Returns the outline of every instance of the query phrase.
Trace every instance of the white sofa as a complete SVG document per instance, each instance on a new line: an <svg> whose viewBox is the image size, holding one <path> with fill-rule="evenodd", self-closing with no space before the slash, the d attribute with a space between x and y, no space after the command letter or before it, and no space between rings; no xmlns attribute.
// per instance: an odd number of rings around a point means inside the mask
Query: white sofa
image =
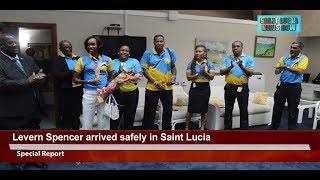
<svg viewBox="0 0 320 180"><path fill-rule="evenodd" d="M252 76L249 81L249 86L250 90L249 95L248 111L249 117L249 126L262 125L271 124L273 105L274 102L273 97L268 96L267 103L266 105L255 104L251 102L256 92L260 91L264 91L264 75L258 75L256 76ZM225 109L224 107L220 107L215 103L210 103L208 113L208 121L205 127L211 130L219 130L224 129L224 117ZM211 98L216 97L224 102L224 86L225 84L224 80L225 76L215 76L215 78L211 85ZM233 114L233 119L232 128L240 128L240 113L237 100L234 105Z"/></svg>

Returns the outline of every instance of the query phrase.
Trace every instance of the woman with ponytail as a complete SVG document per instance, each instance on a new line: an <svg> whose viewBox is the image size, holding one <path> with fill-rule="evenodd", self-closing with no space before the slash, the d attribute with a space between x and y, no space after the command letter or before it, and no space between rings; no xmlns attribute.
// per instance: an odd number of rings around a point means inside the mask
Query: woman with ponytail
<svg viewBox="0 0 320 180"><path fill-rule="evenodd" d="M201 113L201 125L200 130L204 130L204 127L207 120L208 105L210 96L210 86L209 81L213 79L215 74L214 69L214 65L212 62L208 62L207 57L207 48L203 45L197 45L195 48L195 52L193 60L187 65L187 70L186 75L188 81L192 81L190 88L189 94L188 111L186 114L186 124L185 129L188 130L189 128L189 124L194 113Z"/></svg>

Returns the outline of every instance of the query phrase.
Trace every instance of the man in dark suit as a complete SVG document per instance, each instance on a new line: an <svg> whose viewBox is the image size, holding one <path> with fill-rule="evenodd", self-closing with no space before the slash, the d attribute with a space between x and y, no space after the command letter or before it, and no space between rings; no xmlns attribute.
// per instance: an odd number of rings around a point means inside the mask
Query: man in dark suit
<svg viewBox="0 0 320 180"><path fill-rule="evenodd" d="M0 37L0 45L1 49L0 56L0 107L0 130L36 130L40 129L40 107L42 103L40 99L40 93L38 87L44 80L45 76L42 70L38 68L33 59L29 57L25 57L20 54L20 46L18 41L14 35L4 33ZM28 163L24 162L15 164L18 169L23 170L28 165L32 165L41 168L47 168L47 164L43 163Z"/></svg>
<svg viewBox="0 0 320 180"><path fill-rule="evenodd" d="M61 53L54 61L53 59L51 67L52 69L52 74L55 80L55 91L57 96L59 111L62 123L62 130L79 130L80 122L79 118L82 112L82 102L83 88L82 84L77 84L73 83L72 78L74 74L74 70L76 62L80 57L72 53L72 46L70 42L66 40L64 40L59 43L59 49Z"/></svg>

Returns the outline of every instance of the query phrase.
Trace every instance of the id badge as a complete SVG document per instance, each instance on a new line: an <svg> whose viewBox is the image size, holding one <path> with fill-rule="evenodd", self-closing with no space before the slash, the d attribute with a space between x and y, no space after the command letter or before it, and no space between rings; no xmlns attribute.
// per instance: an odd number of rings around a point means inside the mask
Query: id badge
<svg viewBox="0 0 320 180"><path fill-rule="evenodd" d="M277 86L279 87L281 84L281 82L278 82Z"/></svg>
<svg viewBox="0 0 320 180"><path fill-rule="evenodd" d="M237 89L237 92L241 92L242 91L242 87L240 85Z"/></svg>
<svg viewBox="0 0 320 180"><path fill-rule="evenodd" d="M193 85L192 84L193 88L196 88L196 83L192 83Z"/></svg>

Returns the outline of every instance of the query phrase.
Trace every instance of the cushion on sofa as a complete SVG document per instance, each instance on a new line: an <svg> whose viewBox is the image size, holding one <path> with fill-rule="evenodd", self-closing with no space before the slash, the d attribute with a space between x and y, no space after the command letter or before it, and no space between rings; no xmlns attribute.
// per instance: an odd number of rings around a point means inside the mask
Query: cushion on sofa
<svg viewBox="0 0 320 180"><path fill-rule="evenodd" d="M184 97L188 97L188 94L186 94L182 86L178 85L173 85L173 91L172 89L173 99L173 103L174 105L177 101L177 98L182 96Z"/></svg>
<svg viewBox="0 0 320 180"><path fill-rule="evenodd" d="M224 100L221 99L217 97L212 97L211 99L210 97L209 103L214 103L218 105L220 107L225 107L225 103Z"/></svg>
<svg viewBox="0 0 320 180"><path fill-rule="evenodd" d="M252 103L257 104L266 105L267 103L268 96L268 92L256 92L254 95L253 100L252 98Z"/></svg>
<svg viewBox="0 0 320 180"><path fill-rule="evenodd" d="M188 106L188 97L186 96L177 96L177 99L175 103L176 106Z"/></svg>

